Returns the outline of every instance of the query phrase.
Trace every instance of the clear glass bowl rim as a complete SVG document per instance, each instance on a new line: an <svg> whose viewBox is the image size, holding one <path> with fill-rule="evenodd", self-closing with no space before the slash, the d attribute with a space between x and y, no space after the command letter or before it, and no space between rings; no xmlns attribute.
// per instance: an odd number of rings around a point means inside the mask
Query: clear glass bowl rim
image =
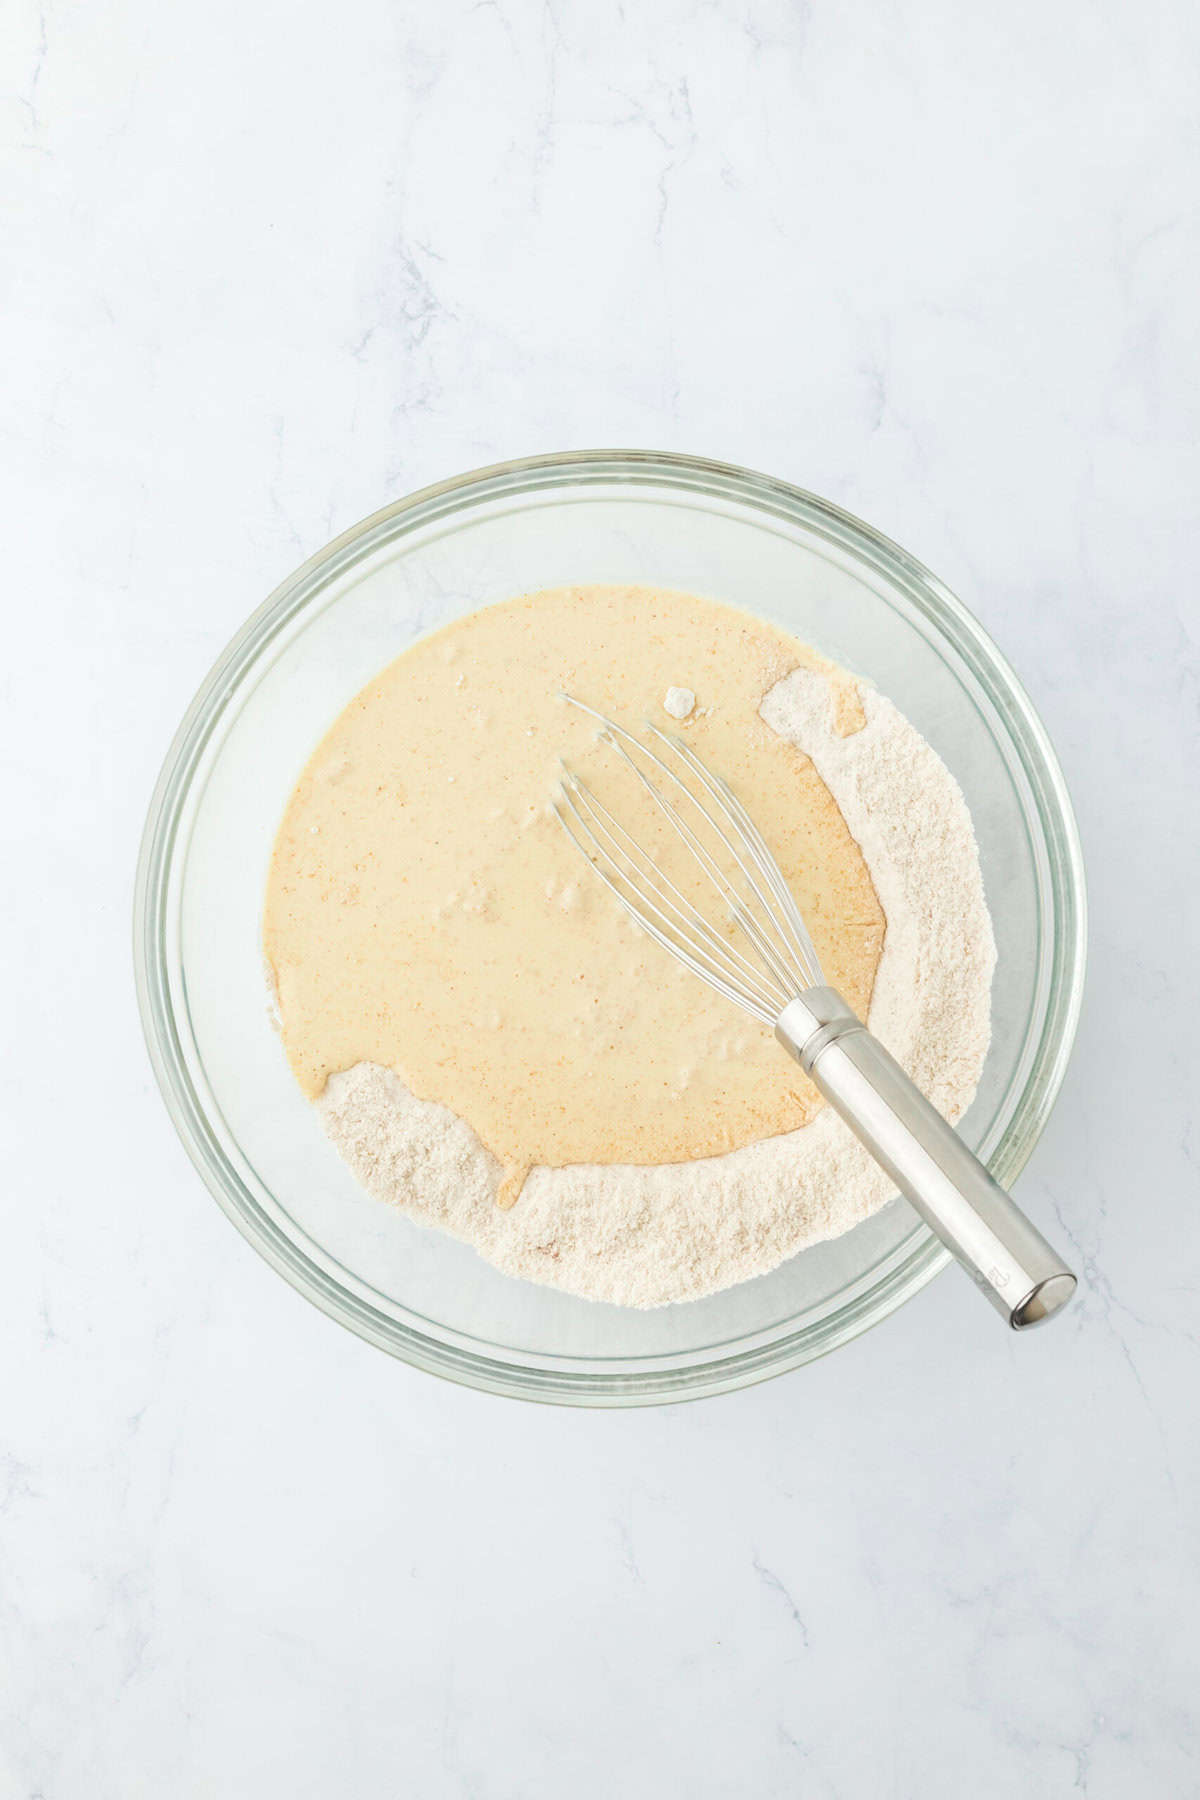
<svg viewBox="0 0 1200 1800"><path fill-rule="evenodd" d="M269 643L288 626L315 592L382 541L492 501L560 488L642 485L730 500L815 531L896 582L970 669L1001 716L1029 784L1045 841L1054 923L1046 1017L1020 1100L988 1163L998 1180L1010 1184L1031 1155L1061 1087L1078 1023L1086 965L1086 885L1079 837L1066 784L1046 732L1014 671L963 603L915 557L848 512L787 482L730 464L678 453L614 449L552 453L496 464L428 486L374 513L322 548L273 591L226 647L201 685L168 749L149 807L135 876L134 963L139 1010L151 1063L169 1115L194 1165L222 1208L257 1251L304 1296L356 1334L421 1369L481 1390L519 1398L596 1407L683 1401L746 1386L822 1356L884 1319L927 1284L951 1259L929 1231L916 1233L911 1253L877 1285L853 1297L838 1311L789 1334L690 1364L679 1357L624 1358L610 1368L541 1356L519 1361L440 1341L399 1323L339 1285L278 1227L242 1182L210 1128L186 1065L169 995L166 920L172 860L191 783L218 722Z"/></svg>

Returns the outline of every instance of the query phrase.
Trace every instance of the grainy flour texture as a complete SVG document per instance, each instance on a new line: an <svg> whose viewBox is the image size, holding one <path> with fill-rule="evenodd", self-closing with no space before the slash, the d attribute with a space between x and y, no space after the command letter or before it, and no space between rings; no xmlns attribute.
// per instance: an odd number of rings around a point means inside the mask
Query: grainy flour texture
<svg viewBox="0 0 1200 1800"><path fill-rule="evenodd" d="M417 1100L389 1068L361 1063L330 1078L317 1104L326 1131L367 1191L421 1223L453 1233L509 1275L548 1284L583 1297L641 1308L694 1299L769 1271L805 1247L840 1234L882 1207L894 1189L887 1178L828 1106L802 1129L707 1159L672 1165L535 1167L511 1212L496 1205L502 1170L466 1123L442 1105ZM952 1123L962 1116L974 1095L987 1051L995 949L972 826L960 789L939 758L885 697L863 688L864 728L844 738L834 731L831 690L825 676L800 668L772 687L759 709L766 724L810 756L861 848L888 924L867 1023Z"/></svg>

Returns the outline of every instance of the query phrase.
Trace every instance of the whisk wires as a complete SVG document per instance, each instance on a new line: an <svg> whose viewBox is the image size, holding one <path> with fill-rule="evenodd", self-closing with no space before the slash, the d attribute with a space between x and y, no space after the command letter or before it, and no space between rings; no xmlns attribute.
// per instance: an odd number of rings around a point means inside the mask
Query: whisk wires
<svg viewBox="0 0 1200 1800"><path fill-rule="evenodd" d="M705 879L700 890L713 896L715 919L687 895L662 864L565 763L553 807L565 830L627 912L652 937L715 990L770 1026L796 995L823 982L819 961L788 884L756 825L734 793L684 741L647 721L644 728L657 749L571 695L561 697L598 721L600 737L630 771ZM717 921L732 924L740 935L728 936Z"/></svg>

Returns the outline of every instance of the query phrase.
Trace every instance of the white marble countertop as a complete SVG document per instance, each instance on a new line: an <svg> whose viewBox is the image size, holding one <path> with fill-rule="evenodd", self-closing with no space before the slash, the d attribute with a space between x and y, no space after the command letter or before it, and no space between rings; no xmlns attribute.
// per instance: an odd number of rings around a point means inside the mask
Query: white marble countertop
<svg viewBox="0 0 1200 1800"><path fill-rule="evenodd" d="M985 1800L1018 1793L1160 1800L1199 1792L1200 1250L1197 1203L1197 533L1197 11L1183 1L1013 4L514 0L165 5L146 0L13 0L3 29L4 307L0 487L5 509L5 805L4 1257L0 1266L0 1794L20 1800L289 1800L344 1795L530 1800L687 1797ZM503 1403L420 1376L343 1333L294 1294L231 1230L190 1168L154 1091L135 1016L128 943L133 858L152 781L176 721L213 656L274 583L336 531L422 482L514 454L613 443L695 451L769 470L847 505L911 548L961 593L1015 663L1045 717L1075 794L1090 872L1094 943L1083 1027L1063 1096L1019 1192L1075 1246L1083 1298L1045 1335L1006 1337L956 1273L832 1359L742 1395L682 1408L595 1416Z"/></svg>

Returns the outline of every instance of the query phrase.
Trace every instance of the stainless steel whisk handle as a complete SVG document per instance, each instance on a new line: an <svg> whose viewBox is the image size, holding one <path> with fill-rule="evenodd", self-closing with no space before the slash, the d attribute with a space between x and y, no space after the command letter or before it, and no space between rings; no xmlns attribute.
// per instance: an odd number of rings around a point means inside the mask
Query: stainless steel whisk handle
<svg viewBox="0 0 1200 1800"><path fill-rule="evenodd" d="M811 988L785 1008L775 1026L777 1036L902 1192L1014 1329L1024 1329L1047 1318L1064 1306L1076 1288L1076 1277L886 1050L833 988Z"/></svg>

